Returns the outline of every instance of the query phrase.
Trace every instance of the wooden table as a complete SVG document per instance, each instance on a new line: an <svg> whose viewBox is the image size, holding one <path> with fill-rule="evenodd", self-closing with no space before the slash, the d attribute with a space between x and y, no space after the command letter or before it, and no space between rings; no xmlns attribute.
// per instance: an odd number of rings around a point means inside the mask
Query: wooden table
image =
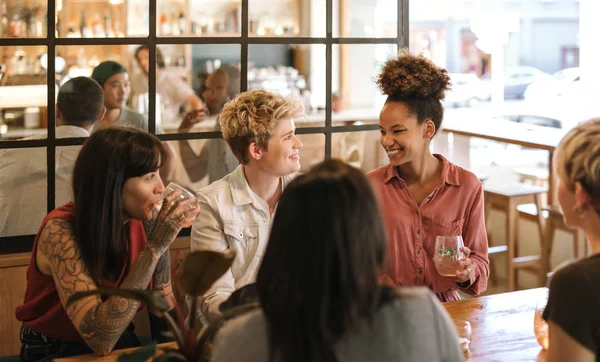
<svg viewBox="0 0 600 362"><path fill-rule="evenodd" d="M466 361L545 361L545 352L537 342L533 329L534 315L536 305L539 300L547 298L547 287L499 294L446 303L443 304L453 320L466 320L470 322L472 327L472 338Z"/></svg>
<svg viewBox="0 0 600 362"><path fill-rule="evenodd" d="M555 205L556 201L556 176L552 168L552 161L555 150L566 131L561 129L518 123L500 119L495 119L492 121L470 120L454 120L443 124L442 132L446 134L452 133L453 135L466 137L461 141L460 137L454 138L453 147L464 154L459 156L457 151L453 152L455 156L469 158L469 145L468 138L475 137L535 149L545 150L549 152L549 157L548 166L549 170L548 189L548 204ZM442 148L447 145L447 139L441 137L435 141L442 144ZM466 165L456 162L462 166L468 168L468 164Z"/></svg>
<svg viewBox="0 0 600 362"><path fill-rule="evenodd" d="M472 331L470 349L466 361L532 361L545 362L545 353L537 342L533 330L534 312L538 301L547 298L547 288L538 288L514 292L493 295L452 302L448 302L443 304L453 320L466 320L471 323ZM56 359L57 362L66 362L85 361L90 362L115 361L119 354L130 352L135 349L127 349L114 352L107 357L100 357L93 355L80 356L70 358ZM174 349L175 342L164 345Z"/></svg>
<svg viewBox="0 0 600 362"><path fill-rule="evenodd" d="M60 358L53 360L56 362L103 362L116 361L118 357L122 354L126 353L130 353L136 350L138 348L129 348L115 351L110 354L106 356L101 357L94 354L77 356L65 358ZM164 348L170 348L174 349L178 347L176 342L170 342L168 343L160 344L159 347Z"/></svg>

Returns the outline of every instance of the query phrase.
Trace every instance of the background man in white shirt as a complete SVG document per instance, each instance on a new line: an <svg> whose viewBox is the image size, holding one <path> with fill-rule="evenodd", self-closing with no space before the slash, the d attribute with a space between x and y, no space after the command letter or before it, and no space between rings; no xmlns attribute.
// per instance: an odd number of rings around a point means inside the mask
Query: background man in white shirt
<svg viewBox="0 0 600 362"><path fill-rule="evenodd" d="M205 106L201 99L197 96L189 84L180 77L167 71L165 62L160 49L156 48L156 91L160 96L160 103L161 118L162 122L171 122L179 119L180 108L185 105L188 111L203 111L194 113L197 117L197 122L204 120L205 114L204 115ZM134 96L148 92L149 56L149 51L148 46L142 45L136 49L135 56L138 63L144 74L133 78L132 85Z"/></svg>
<svg viewBox="0 0 600 362"><path fill-rule="evenodd" d="M211 322L219 316L219 305L237 289L254 282L268 241L272 217L281 194L286 185L300 168L299 153L302 143L295 135L294 118L305 116L303 107L295 101L289 101L278 95L261 90L244 92L224 106L218 119L224 137L240 164L231 174L198 191L197 196L201 212L192 226L191 250L209 250L221 252L231 248L237 252L232 266L199 301L199 313Z"/></svg>
<svg viewBox="0 0 600 362"><path fill-rule="evenodd" d="M0 158L0 215L0 236L10 236L35 234L47 212L47 162L45 148L1 149ZM59 90L56 107L56 138L88 137L96 121L102 118L105 113L103 89L95 80L84 77L69 79ZM73 200L71 183L72 171L81 146L58 146L56 150L56 191L55 195L56 206L61 206Z"/></svg>

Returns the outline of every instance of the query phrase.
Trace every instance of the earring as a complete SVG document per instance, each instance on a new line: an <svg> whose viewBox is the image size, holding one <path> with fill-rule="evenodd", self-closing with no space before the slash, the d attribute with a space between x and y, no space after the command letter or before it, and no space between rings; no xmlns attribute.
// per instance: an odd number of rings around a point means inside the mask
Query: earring
<svg viewBox="0 0 600 362"><path fill-rule="evenodd" d="M579 206L575 206L573 209L573 211L576 215L580 217L584 214L584 210L580 207Z"/></svg>

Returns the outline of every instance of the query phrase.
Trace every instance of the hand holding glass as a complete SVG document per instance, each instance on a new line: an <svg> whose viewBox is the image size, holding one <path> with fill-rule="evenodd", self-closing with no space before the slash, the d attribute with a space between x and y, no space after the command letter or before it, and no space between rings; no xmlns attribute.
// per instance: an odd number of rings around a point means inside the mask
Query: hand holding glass
<svg viewBox="0 0 600 362"><path fill-rule="evenodd" d="M439 274L443 276L452 277L456 277L458 271L462 269L460 262L465 260L466 256L463 251L464 244L463 241L462 236L437 236L435 243L435 253L433 257L434 264Z"/></svg>

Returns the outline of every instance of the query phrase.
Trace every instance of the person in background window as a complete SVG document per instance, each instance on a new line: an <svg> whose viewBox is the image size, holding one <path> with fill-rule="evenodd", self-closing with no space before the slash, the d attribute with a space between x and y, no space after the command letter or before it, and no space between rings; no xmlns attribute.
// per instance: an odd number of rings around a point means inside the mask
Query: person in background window
<svg viewBox="0 0 600 362"><path fill-rule="evenodd" d="M239 163L223 139L207 139L199 155L196 154L187 140L183 140L179 141L179 147L182 163L191 181L196 182L202 179L208 174L209 180L209 184L222 178L228 174L234 171ZM216 117L220 113L223 106L228 100L228 74L221 67L208 76L206 80L206 87L203 95L210 115ZM179 132L189 132L195 124L199 122L195 113L200 111L192 111L185 116L179 128ZM218 122L214 129L219 131Z"/></svg>
<svg viewBox="0 0 600 362"><path fill-rule="evenodd" d="M122 65L114 61L106 61L99 64L93 71L91 77L99 83L104 89L104 96L105 106L107 110L105 116L95 124L94 130L115 125L125 125L148 131L148 121L147 117L134 111L127 107L127 101L131 91L128 71ZM174 171L176 158L176 153L173 146L169 142L164 142L164 146L167 152L167 157L164 161L160 171L162 179L167 183L172 179ZM156 130L157 135L164 133L158 126Z"/></svg>
<svg viewBox="0 0 600 362"><path fill-rule="evenodd" d="M160 96L160 106L161 116L162 122L172 122L178 120L181 107L186 105L187 111L200 111L205 109L205 106L201 99L196 95L191 87L180 77L170 73L165 69L166 65L160 49L156 47L156 91ZM148 46L142 45L135 50L135 57L144 74L139 77L136 76L133 81L134 85L134 94L142 94L148 92L149 56L149 51ZM204 120L204 112L197 112L196 115L199 121Z"/></svg>
<svg viewBox="0 0 600 362"><path fill-rule="evenodd" d="M264 90L256 90L243 93L225 105L218 118L224 138L241 164L230 174L197 192L197 198L201 208L201 213L192 228L191 250L209 250L221 252L231 248L237 252L232 266L211 288L198 302L200 314L212 322L220 316L219 305L237 289L254 282L266 247L273 214L281 194L295 173L300 170L299 153L302 144L295 134L294 118L305 115L300 104Z"/></svg>
<svg viewBox="0 0 600 362"><path fill-rule="evenodd" d="M330 160L319 164L306 174L298 176L285 190L278 206L268 244L256 282L260 303L259 308L226 322L217 334L211 362L237 361L279 362L332 361L346 362L355 361L441 361L454 362L463 361L456 331L448 315L433 293L426 288L391 288L379 284L378 277L385 263L386 247L385 231L373 190L362 172L338 160Z"/></svg>
<svg viewBox="0 0 600 362"><path fill-rule="evenodd" d="M489 273L488 248L484 219L482 184L474 174L453 164L441 155L431 153L430 144L433 137L439 131L443 117L443 108L441 102L450 86L450 79L446 70L438 67L423 56L413 56L407 51L402 51L399 56L386 62L376 82L388 97L380 115L380 141L389 158L389 164L368 173L379 199L387 229L389 255L386 271L382 278L395 285L424 285L432 289L443 302L459 300L458 288L469 295L476 295L486 290ZM462 236L465 247L463 251L467 256L453 278L440 275L434 266L433 259L436 236Z"/></svg>
<svg viewBox="0 0 600 362"><path fill-rule="evenodd" d="M0 151L0 236L33 235L37 231L40 222L46 214L47 186L47 157L43 149L8 149ZM88 137L95 123L102 118L105 112L103 90L94 80L86 77L77 77L69 80L59 89L56 107L56 138ZM80 146L56 147L55 182L55 195L56 205L62 205L73 200L71 181L73 170ZM42 137L30 137L26 139L46 138Z"/></svg>
<svg viewBox="0 0 600 362"><path fill-rule="evenodd" d="M16 308L16 319L23 322L20 336L22 344L21 361L46 361L61 357L90 353L106 355L116 348L138 347L139 341L133 331L132 319L140 306L140 302L116 296L103 298L99 295L89 295L67 307L66 303L74 293L93 290L101 287L131 289L152 289L172 308L176 307L171 284L169 247L182 227L189 227L200 211L193 196L180 200L181 190L166 195L159 212L160 196L165 189L157 170L166 154L161 142L154 136L132 127L111 127L94 132L82 147L75 165L73 177L74 203L69 203L50 212L43 221L34 242L31 260L27 273L27 287L23 304Z"/></svg>
<svg viewBox="0 0 600 362"><path fill-rule="evenodd" d="M558 176L558 189L557 194L565 224L570 227L583 229L591 247L591 256L571 264L555 272L550 281L548 302L543 315L549 326L549 347L547 357L548 362L565 361L592 362L600 359L600 335L597 330L600 325L600 294L598 287L600 280L600 119L595 119L574 127L561 141L555 153L554 168Z"/></svg>

